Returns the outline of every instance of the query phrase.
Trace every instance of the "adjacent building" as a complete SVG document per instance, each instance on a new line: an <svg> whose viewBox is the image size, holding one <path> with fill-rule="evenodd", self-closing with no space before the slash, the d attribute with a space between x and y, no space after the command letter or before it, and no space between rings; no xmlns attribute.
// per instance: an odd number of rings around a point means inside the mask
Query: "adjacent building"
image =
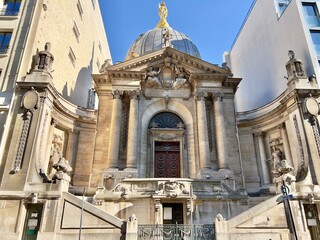
<svg viewBox="0 0 320 240"><path fill-rule="evenodd" d="M225 59L235 75L243 78L236 95L236 111L243 111L251 110L262 106L270 102L281 94L286 88L286 72L284 68L280 68L287 60L287 51L292 49L304 64L307 77L314 75L320 76L319 61L320 57L319 46L319 13L318 9L320 2L316 1L292 0L283 0L259 1L254 2L240 31L233 44L231 51L226 55Z"/></svg>
<svg viewBox="0 0 320 240"><path fill-rule="evenodd" d="M62 4L58 1L40 1L28 0L24 1L18 0L5 0L0 3L1 12L0 17L0 91L0 159L6 158L4 154L7 139L10 138L9 131L13 115L14 101L16 89L16 82L24 78L30 68L33 54L38 51L42 50L47 41L51 44L51 52L59 60L55 62L51 74L54 79L54 85L57 90L65 99L78 106L93 108L94 104L93 85L91 74L98 71L105 59L110 59L110 53L100 12L97 0L88 1L74 0Z"/></svg>

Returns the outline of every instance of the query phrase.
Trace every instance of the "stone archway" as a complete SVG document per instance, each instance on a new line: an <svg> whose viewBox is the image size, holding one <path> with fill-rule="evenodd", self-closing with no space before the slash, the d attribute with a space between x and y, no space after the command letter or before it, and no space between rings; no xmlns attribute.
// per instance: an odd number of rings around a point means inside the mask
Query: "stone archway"
<svg viewBox="0 0 320 240"><path fill-rule="evenodd" d="M187 152L184 147L185 145L185 126L183 120L177 115L171 112L164 111L157 114L150 120L148 128L148 141L151 147L147 157L147 177L166 178L180 178L183 176L188 176L187 166L183 160L187 157Z"/></svg>
<svg viewBox="0 0 320 240"><path fill-rule="evenodd" d="M177 115L181 118L185 125L186 143L186 155L183 160L183 162L187 170L187 174L184 174L184 177L194 178L196 175L197 164L196 163L195 144L194 135L194 122L193 117L189 110L184 105L177 101L171 100L166 105L165 98L161 100L157 101L147 107L142 115L141 122L141 140L140 159L139 170L141 177L150 177L147 170L152 166L148 166L148 127L151 120L156 114L165 111L173 113Z"/></svg>

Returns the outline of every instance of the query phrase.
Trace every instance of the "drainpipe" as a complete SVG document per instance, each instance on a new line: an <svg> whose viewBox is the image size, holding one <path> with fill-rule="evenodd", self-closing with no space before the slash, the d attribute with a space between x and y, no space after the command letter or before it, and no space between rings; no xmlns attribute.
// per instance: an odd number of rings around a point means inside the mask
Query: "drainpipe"
<svg viewBox="0 0 320 240"><path fill-rule="evenodd" d="M243 189L245 189L246 188L245 179L243 167L243 163L241 151L241 147L239 137L238 127L236 123L236 137L239 151L239 155L240 169L241 173L239 174L241 174L242 184Z"/></svg>

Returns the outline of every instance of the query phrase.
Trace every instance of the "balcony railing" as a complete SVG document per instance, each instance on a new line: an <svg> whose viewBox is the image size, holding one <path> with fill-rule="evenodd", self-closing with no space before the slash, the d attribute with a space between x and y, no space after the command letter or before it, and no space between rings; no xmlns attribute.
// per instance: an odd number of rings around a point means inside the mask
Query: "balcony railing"
<svg viewBox="0 0 320 240"><path fill-rule="evenodd" d="M215 230L214 225L210 224L198 225L192 225L170 224L165 225L139 225L138 230L138 239L141 240L215 240Z"/></svg>
<svg viewBox="0 0 320 240"><path fill-rule="evenodd" d="M0 54L6 54L8 52L9 46L10 45L0 45Z"/></svg>
<svg viewBox="0 0 320 240"><path fill-rule="evenodd" d="M0 8L0 16L17 16L19 14L19 10L13 9L2 8L1 10Z"/></svg>

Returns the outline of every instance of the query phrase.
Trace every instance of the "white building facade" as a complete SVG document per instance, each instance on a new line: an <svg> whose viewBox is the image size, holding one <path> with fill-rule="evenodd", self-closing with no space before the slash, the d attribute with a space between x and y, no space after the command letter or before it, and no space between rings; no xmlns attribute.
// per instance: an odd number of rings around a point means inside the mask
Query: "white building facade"
<svg viewBox="0 0 320 240"><path fill-rule="evenodd" d="M235 75L241 76L243 80L239 86L236 96L236 111L243 111L251 110L262 106L270 102L280 95L286 88L287 79L285 69L278 67L287 61L287 54L289 50L293 50L299 58L303 61L306 71L308 77L314 74L317 76L320 75L319 61L320 57L319 49L319 1L290 0L284 0L264 1L256 0L253 4L242 27L237 36L232 47L231 51L227 54L225 59Z"/></svg>

